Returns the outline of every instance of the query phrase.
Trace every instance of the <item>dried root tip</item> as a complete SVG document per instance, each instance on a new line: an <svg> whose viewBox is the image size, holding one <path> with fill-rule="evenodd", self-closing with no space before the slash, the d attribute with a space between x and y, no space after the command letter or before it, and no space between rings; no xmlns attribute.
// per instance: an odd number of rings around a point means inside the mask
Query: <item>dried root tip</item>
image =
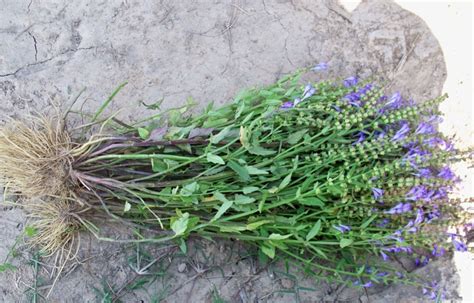
<svg viewBox="0 0 474 303"><path fill-rule="evenodd" d="M43 117L32 117L28 123L13 120L7 121L7 125L0 128L0 177L2 182L9 190L26 197L33 198L41 196L63 196L68 195L68 184L71 161L70 152L72 148L71 140L61 121L56 121Z"/></svg>
<svg viewBox="0 0 474 303"><path fill-rule="evenodd" d="M85 216L88 210L82 207L78 203L64 199L55 199L43 200L35 199L23 204L24 209L28 212L28 217L32 219L32 226L37 231L30 241L33 246L39 246L41 250L50 255L63 250L69 250L74 246L78 246L78 233L82 226L78 216Z"/></svg>

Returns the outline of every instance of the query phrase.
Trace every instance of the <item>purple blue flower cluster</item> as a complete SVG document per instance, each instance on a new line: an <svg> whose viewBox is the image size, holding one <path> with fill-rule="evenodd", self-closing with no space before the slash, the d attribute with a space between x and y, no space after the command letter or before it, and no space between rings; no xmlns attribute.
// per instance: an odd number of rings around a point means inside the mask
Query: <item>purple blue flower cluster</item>
<svg viewBox="0 0 474 303"><path fill-rule="evenodd" d="M295 107L295 106L309 98L315 94L316 90L311 84L307 84L305 87L301 97L302 98L298 97L296 98L292 101L287 101L282 104L280 108L281 109L287 109Z"/></svg>
<svg viewBox="0 0 474 303"><path fill-rule="evenodd" d="M408 212L412 209L412 205L409 203L403 203L401 202L387 211L385 211L386 214L390 214L392 215L396 214L400 214Z"/></svg>
<svg viewBox="0 0 474 303"><path fill-rule="evenodd" d="M453 245L456 251L465 252L467 251L467 245L462 242L456 239L459 237L457 234L450 234L450 237Z"/></svg>
<svg viewBox="0 0 474 303"><path fill-rule="evenodd" d="M357 85L358 81L358 79L356 77L352 76L350 77L349 77L345 79L344 79L343 83L345 87L349 87Z"/></svg>
<svg viewBox="0 0 474 303"><path fill-rule="evenodd" d="M337 226L334 225L333 228L334 228L340 232L343 233L347 232L351 230L350 226L340 224Z"/></svg>
<svg viewBox="0 0 474 303"><path fill-rule="evenodd" d="M396 133L393 137L392 140L393 141L398 141L403 139L406 137L410 130L409 124L407 123L403 123L401 127Z"/></svg>
<svg viewBox="0 0 474 303"><path fill-rule="evenodd" d="M320 138L322 143L313 147L307 146L308 159L316 159L314 172L318 185L318 194L330 214L324 228L332 229L329 233L340 243L332 242L338 249L356 251L365 249L364 244L371 245L370 251L376 254L379 267L366 267L365 271L361 270L362 266L375 265L364 259L360 265L357 280L349 279L355 285L362 287L372 287L375 283L408 279L411 274L386 270L399 254L412 259L417 266L424 266L434 259L443 256L450 249L460 251L469 250L462 237L455 235L441 239L440 234L433 235L430 228L425 228L428 224L442 226L454 217L456 203L448 198L448 194L459 180L449 165L461 153L436 128L442 121L437 110L424 104L414 104L412 99L404 97L399 91L386 96L376 84L361 83L355 75L338 83L317 85L318 91L310 84L306 85L294 100L283 103L281 109L304 108L308 105L308 112L298 111L298 115L288 115L306 127L306 131L313 136L331 134L327 139ZM319 63L311 69L317 73L328 69L327 63ZM427 294L432 298L435 286L426 286ZM323 96L330 96L331 101L325 103ZM306 113L310 122L302 121ZM327 181L324 185L326 178L321 175L327 172ZM320 113L324 119L313 113Z"/></svg>
<svg viewBox="0 0 474 303"><path fill-rule="evenodd" d="M357 91L349 93L350 94L345 95L343 99L345 99L348 103L349 104L356 107L359 107L363 105L361 100L364 95L373 88L373 84L368 84L358 89ZM353 83L349 81L348 83ZM347 86L350 87L351 85ZM347 81L347 80L348 79L344 80ZM357 82L358 81L354 82L357 83Z"/></svg>

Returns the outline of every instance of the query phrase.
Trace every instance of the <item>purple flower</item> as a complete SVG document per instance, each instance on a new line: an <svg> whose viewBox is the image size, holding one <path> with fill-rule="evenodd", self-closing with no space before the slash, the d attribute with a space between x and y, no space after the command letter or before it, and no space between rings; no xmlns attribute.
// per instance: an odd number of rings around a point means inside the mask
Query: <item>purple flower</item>
<svg viewBox="0 0 474 303"><path fill-rule="evenodd" d="M294 101L294 106L295 106L301 102L302 100L303 102L303 100L299 98L295 98Z"/></svg>
<svg viewBox="0 0 474 303"><path fill-rule="evenodd" d="M430 259L430 258L425 256L423 259L422 263L421 261L421 266L425 266L429 263Z"/></svg>
<svg viewBox="0 0 474 303"><path fill-rule="evenodd" d="M370 281L362 285L364 288L368 288L373 286L373 285L372 281Z"/></svg>
<svg viewBox="0 0 474 303"><path fill-rule="evenodd" d="M452 242L456 250L456 251L465 252L467 251L467 246L463 243L455 239L452 239Z"/></svg>
<svg viewBox="0 0 474 303"><path fill-rule="evenodd" d="M337 112L341 112L341 111L340 107L339 107L335 105L331 105L331 107L335 109Z"/></svg>
<svg viewBox="0 0 474 303"><path fill-rule="evenodd" d="M398 236L394 235L390 235L386 237L388 238L386 239L390 239L395 240L398 242L402 242L404 241L403 237Z"/></svg>
<svg viewBox="0 0 474 303"><path fill-rule="evenodd" d="M383 260L386 261L390 259L389 256L382 251L380 253Z"/></svg>
<svg viewBox="0 0 474 303"><path fill-rule="evenodd" d="M415 133L419 135L424 134L432 134L435 132L435 128L430 123L422 122L421 122L415 131Z"/></svg>
<svg viewBox="0 0 474 303"><path fill-rule="evenodd" d="M370 90L373 88L372 84L368 84L363 87L359 88L358 91L347 94L347 95L343 98L347 100L349 104L358 107L360 107L362 104L361 98Z"/></svg>
<svg viewBox="0 0 474 303"><path fill-rule="evenodd" d="M422 159L424 159L426 156L431 155L429 151L425 150L418 146L415 146L414 143L410 143L404 146L407 148L409 148L409 151L405 154L404 159L409 161L412 160L416 159L418 157Z"/></svg>
<svg viewBox="0 0 474 303"><path fill-rule="evenodd" d="M380 227L382 228L386 226L390 221L388 218L386 218L384 219L375 226Z"/></svg>
<svg viewBox="0 0 474 303"><path fill-rule="evenodd" d="M406 231L409 233L416 233L418 229L415 225L413 220L410 220L406 226L405 227Z"/></svg>
<svg viewBox="0 0 474 303"><path fill-rule="evenodd" d="M440 145L442 146L440 147L446 151L450 151L454 150L454 145L453 143L449 141L441 140L442 141Z"/></svg>
<svg viewBox="0 0 474 303"><path fill-rule="evenodd" d="M434 209L432 212L428 213L426 217L427 217L426 223L429 223L434 220L439 218L441 215L440 211L438 209Z"/></svg>
<svg viewBox="0 0 474 303"><path fill-rule="evenodd" d="M398 92L397 92L393 94L390 99L385 105L386 106L393 108L399 108L401 105L402 97L401 99L401 94Z"/></svg>
<svg viewBox="0 0 474 303"><path fill-rule="evenodd" d="M343 81L344 86L346 87L350 87L356 85L358 83L358 79L356 77L352 76L347 78Z"/></svg>
<svg viewBox="0 0 474 303"><path fill-rule="evenodd" d="M436 200L446 198L448 194L446 190L446 188L438 188L435 192L433 196L431 198L432 200Z"/></svg>
<svg viewBox="0 0 474 303"><path fill-rule="evenodd" d="M289 101L285 102L281 105L280 109L286 109L293 108L294 105L292 101Z"/></svg>
<svg viewBox="0 0 474 303"><path fill-rule="evenodd" d="M311 84L307 84L305 87L302 98L301 98L300 102L301 102L310 97L316 92L316 90Z"/></svg>
<svg viewBox="0 0 474 303"><path fill-rule="evenodd" d="M424 213L422 209L418 208L417 210L417 214L416 218L414 222L415 225L418 225L422 223L424 219Z"/></svg>
<svg viewBox="0 0 474 303"><path fill-rule="evenodd" d="M427 257L425 255L421 261L419 258L416 258L415 261L415 266L420 267L426 266L429 262L431 260Z"/></svg>
<svg viewBox="0 0 474 303"><path fill-rule="evenodd" d="M432 252L432 256L436 257L440 257L444 255L446 251L445 250L443 247L439 248L437 244L434 244Z"/></svg>
<svg viewBox="0 0 474 303"><path fill-rule="evenodd" d="M398 204L389 210L384 212L384 213L389 214L399 214L407 212L411 210L411 204L409 203L400 203Z"/></svg>
<svg viewBox="0 0 474 303"><path fill-rule="evenodd" d="M437 176L446 180L452 180L457 177L456 176L447 165L440 170L440 171Z"/></svg>
<svg viewBox="0 0 474 303"><path fill-rule="evenodd" d="M415 260L415 266L418 267L419 267L421 263L420 264L420 260L421 259L417 258Z"/></svg>
<svg viewBox="0 0 474 303"><path fill-rule="evenodd" d="M404 123L400 129L397 132L392 139L392 141L397 141L401 140L405 138L407 133L411 130L410 129L408 125L408 123Z"/></svg>
<svg viewBox="0 0 474 303"><path fill-rule="evenodd" d="M375 134L375 135L377 138L379 140L384 138L386 134L384 131L377 131Z"/></svg>
<svg viewBox="0 0 474 303"><path fill-rule="evenodd" d="M426 139L422 142L432 148L439 146L437 145L443 145L445 141L443 139L436 137L433 137Z"/></svg>
<svg viewBox="0 0 474 303"><path fill-rule="evenodd" d="M432 175L432 173L430 169L428 168L420 168L422 169L418 169L417 173L413 174L416 176L424 178L430 178Z"/></svg>
<svg viewBox="0 0 474 303"><path fill-rule="evenodd" d="M441 123L443 122L443 118L441 116L435 115L433 115L429 118L428 123L434 122L435 123Z"/></svg>
<svg viewBox="0 0 474 303"><path fill-rule="evenodd" d="M339 224L339 226L334 226L333 224L333 227L342 233L344 233L350 231L351 229L350 227L345 225Z"/></svg>
<svg viewBox="0 0 474 303"><path fill-rule="evenodd" d="M406 199L415 201L420 200L426 198L426 196L428 192L425 186L421 185L418 185L418 186L411 187L413 188L406 194Z"/></svg>
<svg viewBox="0 0 474 303"><path fill-rule="evenodd" d="M379 188L372 188L372 191L374 199L376 200L380 199L383 195L384 194L384 190Z"/></svg>
<svg viewBox="0 0 474 303"><path fill-rule="evenodd" d="M366 138L365 134L363 132L359 132L358 135L359 136L358 140L351 144L354 145L358 144L362 142L366 139Z"/></svg>
<svg viewBox="0 0 474 303"><path fill-rule="evenodd" d="M354 93L350 93L345 96L344 95L344 99L346 99L350 105L358 107L362 106L361 105L360 98L361 100L361 94L357 92L352 92Z"/></svg>
<svg viewBox="0 0 474 303"><path fill-rule="evenodd" d="M311 70L316 72L320 71L324 71L328 69L328 67L329 67L327 63L323 62L321 62L314 66Z"/></svg>

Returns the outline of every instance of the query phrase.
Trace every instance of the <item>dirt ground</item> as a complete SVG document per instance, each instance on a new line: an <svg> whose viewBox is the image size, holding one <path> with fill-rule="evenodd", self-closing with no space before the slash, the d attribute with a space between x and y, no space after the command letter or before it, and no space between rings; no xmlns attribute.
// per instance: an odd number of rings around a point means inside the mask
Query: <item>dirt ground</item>
<svg viewBox="0 0 474 303"><path fill-rule="evenodd" d="M364 1L350 14L335 1L243 1L105 1L2 0L0 13L0 112L3 116L22 117L31 112L52 110L54 104L68 105L77 93L87 88L76 108L93 111L120 83L129 82L114 100L110 111L122 110L119 116L125 120L133 120L150 113L140 102L151 103L164 98L164 108L184 104L191 95L203 109L210 101L220 104L227 102L242 88L267 84L298 68L328 61L330 68L328 72L312 76L312 80L349 76L372 77L387 83L390 91L400 90L404 96L420 101L439 95L447 74L440 45L421 19L390 1ZM425 301L419 289L399 286L374 288L367 293L311 281L299 273L276 266L265 267L258 263L251 248L232 242L189 241L187 257L172 247L120 245L98 242L89 235L82 235L82 247L75 262L70 262L62 272L47 300L43 299L54 282L50 277L55 272L48 261L25 249L22 234L28 220L19 208L4 205L0 210L0 263L8 255L17 240L15 255L8 260L18 268L0 273L0 302L7 302L112 302L113 298L127 302L223 302L280 302L421 302ZM420 270L420 274L442 281L449 299L460 301L457 292L458 278L451 260L437 260Z"/></svg>

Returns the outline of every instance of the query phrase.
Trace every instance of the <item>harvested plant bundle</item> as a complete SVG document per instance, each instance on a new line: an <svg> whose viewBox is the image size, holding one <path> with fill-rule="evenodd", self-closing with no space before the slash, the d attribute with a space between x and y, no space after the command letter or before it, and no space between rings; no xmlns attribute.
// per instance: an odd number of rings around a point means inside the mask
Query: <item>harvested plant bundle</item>
<svg viewBox="0 0 474 303"><path fill-rule="evenodd" d="M456 150L450 141L436 130L441 115L436 107L446 96L418 104L403 99L399 93L386 97L382 88L368 82L362 83L352 76L339 83L325 82L300 86L298 72L262 89L250 89L239 94L231 104L215 109L210 106L199 116L185 116L182 109L171 110L166 126L153 124L134 128L110 117L103 123L115 127L115 134L104 135L102 131L87 138L66 129L63 119L34 119L28 123L11 121L0 131L0 172L8 189L25 197L23 204L36 220L37 235L34 241L50 252L71 244L78 229L87 229L101 239L116 241L101 237L97 219L107 218L139 227L161 230L156 237L137 240L144 242L177 241L182 245L189 234L209 238L233 238L257 246L262 254L270 258L281 257L315 277L363 287L389 282L420 283L385 261L400 255L411 256L423 264L451 249L468 250L459 234L446 235L447 226L461 226L467 222L467 215L459 206L460 201L449 199L448 195L458 180L450 168L450 163L466 159L470 153ZM86 129L95 123L105 107L101 107L90 123L80 129ZM436 296L436 286L430 285L428 294ZM31 198L43 198L32 203Z"/></svg>

